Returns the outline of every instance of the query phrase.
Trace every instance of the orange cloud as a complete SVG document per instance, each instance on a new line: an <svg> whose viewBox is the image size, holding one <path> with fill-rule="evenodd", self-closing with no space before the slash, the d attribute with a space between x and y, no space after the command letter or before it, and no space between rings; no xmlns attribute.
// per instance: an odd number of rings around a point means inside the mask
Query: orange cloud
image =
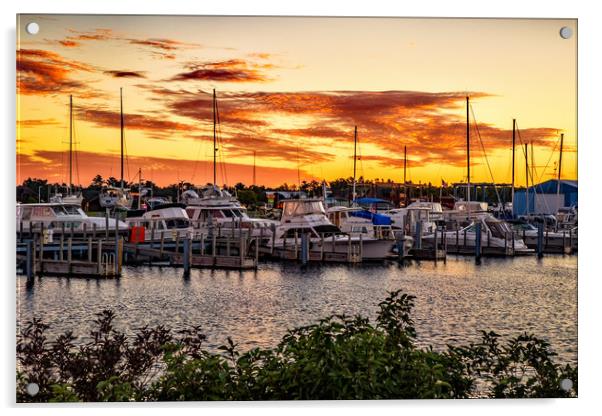
<svg viewBox="0 0 602 416"><path fill-rule="evenodd" d="M66 59L57 53L49 51L33 49L20 49L17 53L17 85L18 93L22 94L39 95L77 92L84 93L89 90L85 83L74 79L71 75L81 72L91 72L95 70L94 67L84 63Z"/></svg>
<svg viewBox="0 0 602 416"><path fill-rule="evenodd" d="M106 74L115 78L146 78L146 76L144 72L140 71L124 71L112 70L108 70L103 72Z"/></svg>
<svg viewBox="0 0 602 416"><path fill-rule="evenodd" d="M177 74L170 80L175 81L208 80L222 82L264 82L269 80L266 74L261 70L273 67L270 65L262 64L264 65L257 64L240 59L231 59L231 60L201 63L190 63L187 65L188 71Z"/></svg>

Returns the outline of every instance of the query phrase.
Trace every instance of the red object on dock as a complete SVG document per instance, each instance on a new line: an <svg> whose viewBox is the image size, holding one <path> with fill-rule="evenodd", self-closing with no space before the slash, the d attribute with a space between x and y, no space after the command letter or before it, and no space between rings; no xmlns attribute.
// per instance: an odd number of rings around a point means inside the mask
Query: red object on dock
<svg viewBox="0 0 602 416"><path fill-rule="evenodd" d="M142 226L133 226L130 228L129 241L131 243L137 243L144 242L145 240L145 228Z"/></svg>

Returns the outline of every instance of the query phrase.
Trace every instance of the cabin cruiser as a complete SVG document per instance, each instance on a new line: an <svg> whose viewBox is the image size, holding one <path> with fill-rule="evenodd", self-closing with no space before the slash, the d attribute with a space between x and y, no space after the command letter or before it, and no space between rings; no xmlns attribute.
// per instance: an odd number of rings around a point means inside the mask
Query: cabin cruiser
<svg viewBox="0 0 602 416"><path fill-rule="evenodd" d="M417 223L421 223L423 233L434 233L438 225L443 219L443 212L441 204L436 202L416 201L403 208L396 208L385 212L391 219L393 227L397 229L403 229L405 225L407 233L414 233Z"/></svg>
<svg viewBox="0 0 602 416"><path fill-rule="evenodd" d="M128 227L144 227L144 241L154 241L163 239L168 240L175 240L179 238L192 238L194 231L183 204L165 204L156 206L155 208L148 211L128 211L126 221Z"/></svg>
<svg viewBox="0 0 602 416"><path fill-rule="evenodd" d="M102 208L113 208L130 209L132 205L133 200L130 194L129 189L125 189L116 187L106 187L100 192L99 197L99 202Z"/></svg>
<svg viewBox="0 0 602 416"><path fill-rule="evenodd" d="M201 197L194 190L188 190L183 193L181 199L186 205L186 211L195 229L205 232L213 232L217 228L219 233L224 233L236 237L240 236L239 230L244 230L243 234L250 232L250 237L264 237L263 244L267 243L271 237L273 228L277 225L278 221L266 219L252 218L248 216L246 208L242 206L238 200L226 191L213 186L202 188Z"/></svg>
<svg viewBox="0 0 602 416"><path fill-rule="evenodd" d="M322 199L296 199L296 200L283 200L282 216L279 224L276 228L272 243L275 248L282 249L286 247L292 247L300 241L302 233L309 233L309 250L313 252L331 252L349 254L350 244L356 246L362 245L361 260L381 260L393 255L395 241L387 239L378 239L361 233L357 235L345 234L327 218ZM404 242L404 253L407 251Z"/></svg>
<svg viewBox="0 0 602 416"><path fill-rule="evenodd" d="M17 231L21 230L24 232L41 229L43 223L43 229L52 230L53 234L65 232L77 234L97 232L106 232L107 219L103 217L90 217L77 205L68 204L56 202L49 203L17 204L16 214L17 224ZM124 233L127 232L127 224L121 220L116 224L115 219L109 217L108 222L109 230L113 231L118 226Z"/></svg>
<svg viewBox="0 0 602 416"><path fill-rule="evenodd" d="M392 227L392 222L390 217L383 214L373 213L360 207L354 207L334 206L327 209L328 219L339 228L342 233L357 237L361 234L364 239L365 237L385 240L396 241L398 237L403 239L403 250L406 255L412 247L413 243L413 238L400 233ZM393 248L393 252L397 252L398 247Z"/></svg>
<svg viewBox="0 0 602 416"><path fill-rule="evenodd" d="M477 236L477 224L481 224L481 247L493 247L506 250L507 254L531 254L533 252L517 234L513 232L509 224L496 218L490 214L481 214L470 217L469 224L455 230L447 231L442 232L448 246L461 247L469 249L475 248ZM423 240L433 243L441 238L442 233L423 235Z"/></svg>
<svg viewBox="0 0 602 416"><path fill-rule="evenodd" d="M556 216L558 228L563 229L570 229L578 225L578 211L576 205L571 207L562 207L558 209Z"/></svg>
<svg viewBox="0 0 602 416"><path fill-rule="evenodd" d="M69 205L74 205L81 206L83 201L83 196L81 192L74 194L69 193L67 194L56 193L49 198L49 202L57 203L61 203Z"/></svg>
<svg viewBox="0 0 602 416"><path fill-rule="evenodd" d="M561 249L570 244L573 250L577 250L577 230L576 227L571 230L564 230L555 232L547 230L543 230L543 243L545 247L553 247ZM529 248L537 248L538 238L538 227L537 227L531 223L522 221L511 221L509 223L514 231L525 243Z"/></svg>

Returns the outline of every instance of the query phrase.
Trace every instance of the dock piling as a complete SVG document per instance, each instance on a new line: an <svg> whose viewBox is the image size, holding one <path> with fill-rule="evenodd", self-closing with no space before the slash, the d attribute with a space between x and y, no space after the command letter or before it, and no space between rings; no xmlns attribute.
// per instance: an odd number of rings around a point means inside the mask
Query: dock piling
<svg viewBox="0 0 602 416"><path fill-rule="evenodd" d="M542 258L543 256L543 223L538 223L537 226L537 254L538 258Z"/></svg>
<svg viewBox="0 0 602 416"><path fill-rule="evenodd" d="M480 221L475 224L476 231L475 229L475 261L479 264L480 264L481 258L481 240L482 236L481 234L482 230ZM466 232L465 234L465 241L466 239Z"/></svg>

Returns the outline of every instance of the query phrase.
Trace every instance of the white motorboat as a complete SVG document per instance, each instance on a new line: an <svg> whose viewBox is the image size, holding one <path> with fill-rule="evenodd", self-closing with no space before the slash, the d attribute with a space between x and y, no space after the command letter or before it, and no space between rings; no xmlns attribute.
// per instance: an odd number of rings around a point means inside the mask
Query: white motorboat
<svg viewBox="0 0 602 416"><path fill-rule="evenodd" d="M186 211L195 229L207 233L211 231L239 237L241 230L246 237L250 232L250 236L263 238L263 243L268 242L272 235L272 229L278 225L278 221L266 219L252 218L248 216L246 208L242 206L238 200L226 191L214 186L208 186L201 189L201 197L193 190L187 190L182 194L181 199L186 205Z"/></svg>
<svg viewBox="0 0 602 416"><path fill-rule="evenodd" d="M127 213L134 216L126 217L126 223L129 228L136 227L144 227L144 241L169 240L173 241L177 239L192 238L194 233L194 229L191 224L190 220L182 204L166 204L157 206L156 208L148 211L134 211Z"/></svg>
<svg viewBox="0 0 602 416"><path fill-rule="evenodd" d="M275 248L282 249L298 245L304 233L309 235L309 250L313 252L331 252L343 254L348 254L351 246L357 247L361 246L361 260L381 260L392 256L395 240L379 239L369 236L365 236L361 233L357 235L345 234L327 218L322 199L297 199L281 201L283 206L280 224L276 227L273 244Z"/></svg>
<svg viewBox="0 0 602 416"><path fill-rule="evenodd" d="M17 231L29 232L34 230L39 231L42 227L47 230L51 230L55 234L63 232L77 234L97 232L106 232L107 219L103 217L90 217L82 210L80 206L56 202L50 203L17 204L16 214L17 226ZM113 232L117 226L120 231L127 232L127 224L122 221L115 222L115 219L109 217L108 222L109 231Z"/></svg>
<svg viewBox="0 0 602 416"><path fill-rule="evenodd" d="M129 189L120 188L116 187L107 187L102 189L99 195L99 202L102 208L112 208L131 209L133 200L130 194Z"/></svg>
<svg viewBox="0 0 602 416"><path fill-rule="evenodd" d="M62 204L81 206L83 201L83 195L79 192L75 194L66 193L68 194L62 194L58 193L51 196L49 202L58 203L64 203Z"/></svg>
<svg viewBox="0 0 602 416"><path fill-rule="evenodd" d="M444 231L443 235L446 241L447 247L458 247L470 250L475 248L477 239L477 224L481 225L481 247L492 247L506 250L506 254L529 254L533 252L518 235L512 231L509 224L496 218L490 214L479 214L481 215L472 216L468 225L458 229L449 231ZM440 232L433 234L424 235L423 240L433 244L436 237L438 241L442 237Z"/></svg>
<svg viewBox="0 0 602 416"><path fill-rule="evenodd" d="M434 233L437 228L437 223L443 220L443 211L440 203L432 202L418 201L412 203L404 208L396 208L383 213L391 218L393 227L397 229L403 229L405 225L407 233L415 233L417 223L421 223L423 233Z"/></svg>
<svg viewBox="0 0 602 416"><path fill-rule="evenodd" d="M547 248L556 248L561 249L565 247L571 247L571 249L576 250L577 248L577 229L575 228L568 230L564 229L554 232L556 231L543 230L542 235L542 244ZM511 222L510 224L516 235L522 239L529 248L537 248L539 231L537 227L531 223L518 221L519 222Z"/></svg>

